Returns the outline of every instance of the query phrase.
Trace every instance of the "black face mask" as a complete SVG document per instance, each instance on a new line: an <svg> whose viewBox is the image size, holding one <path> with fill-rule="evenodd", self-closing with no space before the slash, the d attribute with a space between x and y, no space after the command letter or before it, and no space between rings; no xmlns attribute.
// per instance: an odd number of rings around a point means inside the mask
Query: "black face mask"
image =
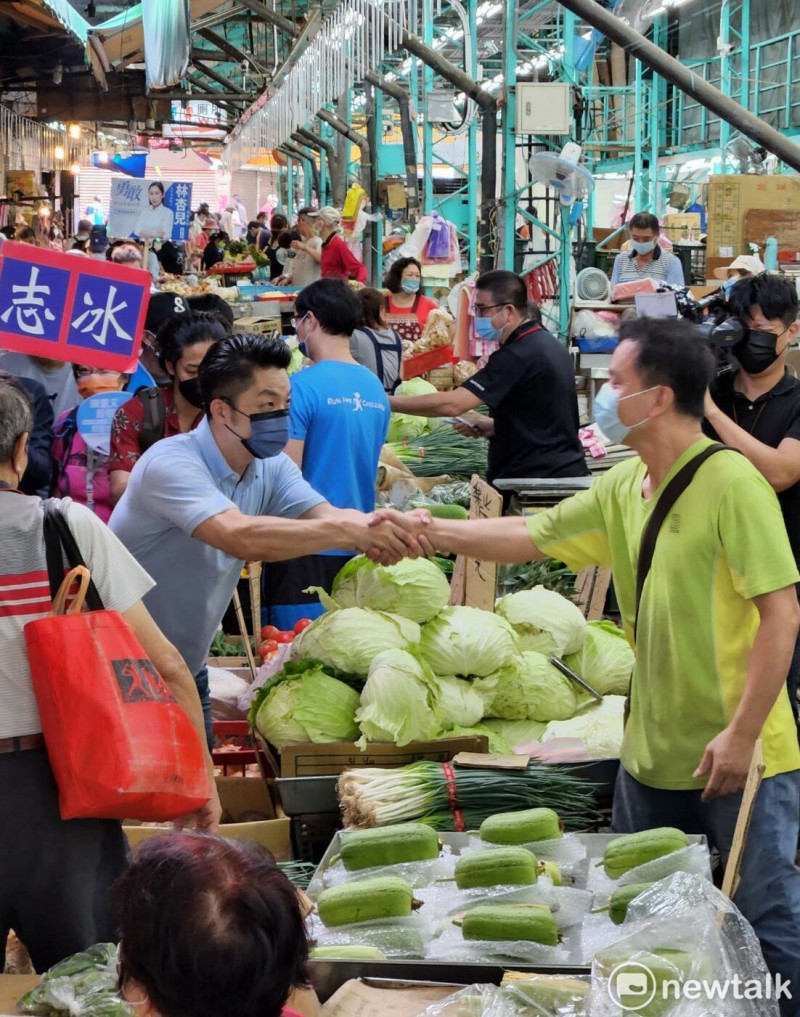
<svg viewBox="0 0 800 1017"><path fill-rule="evenodd" d="M185 400L191 405L198 408L202 408L202 398L199 379L198 376L184 380L178 380L178 389Z"/></svg>
<svg viewBox="0 0 800 1017"><path fill-rule="evenodd" d="M749 329L746 333L744 341L736 347L735 354L736 358L745 372L752 375L761 374L774 364L779 355L777 351L777 341L784 333L776 334L757 330Z"/></svg>

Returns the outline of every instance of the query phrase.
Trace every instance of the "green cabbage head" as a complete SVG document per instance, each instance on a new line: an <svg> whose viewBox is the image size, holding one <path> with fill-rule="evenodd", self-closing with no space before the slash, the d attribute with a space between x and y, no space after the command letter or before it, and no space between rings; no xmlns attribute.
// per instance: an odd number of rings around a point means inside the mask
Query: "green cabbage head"
<svg viewBox="0 0 800 1017"><path fill-rule="evenodd" d="M420 641L420 629L416 623L398 615L355 607L326 612L305 629L292 645L292 660L314 658L335 669L353 674L366 675L374 658L387 648L406 649Z"/></svg>
<svg viewBox="0 0 800 1017"><path fill-rule="evenodd" d="M578 707L578 698L575 686L552 665L546 656L534 651L527 651L518 656L508 665L484 679L476 679L474 685L488 703L486 712L488 716L508 720L533 720L541 722L567 719L573 716Z"/></svg>
<svg viewBox="0 0 800 1017"><path fill-rule="evenodd" d="M334 580L330 597L341 607L360 607L397 614L421 624L428 621L449 603L450 589L447 578L438 566L425 558L414 559L404 558L394 566L381 566L362 554L348 561Z"/></svg>
<svg viewBox="0 0 800 1017"><path fill-rule="evenodd" d="M521 650L534 650L544 654L554 654L559 657L576 652L582 647L588 624L579 608L563 596L542 586L537 586L532 589L509 595L498 600L495 611L513 626L519 637Z"/></svg>
<svg viewBox="0 0 800 1017"><path fill-rule="evenodd" d="M255 714L255 725L265 739L278 748L288 744L302 742L352 742L358 734L355 714L359 704L358 692L337 679L330 676L320 667L315 667L294 678L284 680L273 686L261 701Z"/></svg>
<svg viewBox="0 0 800 1017"><path fill-rule="evenodd" d="M438 735L440 727L439 717L436 711L436 681L427 667L412 654L400 649L390 649L376 655L369 669L368 677L361 694L359 707L355 717L363 735L357 744L363 751L368 741L390 742L402 747L412 741L433 739Z"/></svg>
<svg viewBox="0 0 800 1017"><path fill-rule="evenodd" d="M635 654L623 632L612 621L593 621L588 623L585 642L579 651L568 656L565 661L570 668L602 695L627 695L635 658Z"/></svg>
<svg viewBox="0 0 800 1017"><path fill-rule="evenodd" d="M437 675L488 675L502 667L514 657L517 649L517 641L514 631L507 621L491 612L464 606L445 607L434 619L423 626L420 647L423 657Z"/></svg>

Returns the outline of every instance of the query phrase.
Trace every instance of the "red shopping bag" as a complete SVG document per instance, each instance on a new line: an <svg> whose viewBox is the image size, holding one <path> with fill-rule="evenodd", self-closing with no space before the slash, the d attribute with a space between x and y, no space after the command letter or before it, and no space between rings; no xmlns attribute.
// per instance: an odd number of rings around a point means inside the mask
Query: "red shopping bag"
<svg viewBox="0 0 800 1017"><path fill-rule="evenodd" d="M80 614L90 581L89 571L80 565L69 572L60 587L49 616L27 623L25 633L30 667L48 755L58 786L61 818L108 818L165 821L183 817L199 809L212 794L200 738L120 613L103 609ZM74 602L66 609L67 595L76 579L80 584Z"/></svg>

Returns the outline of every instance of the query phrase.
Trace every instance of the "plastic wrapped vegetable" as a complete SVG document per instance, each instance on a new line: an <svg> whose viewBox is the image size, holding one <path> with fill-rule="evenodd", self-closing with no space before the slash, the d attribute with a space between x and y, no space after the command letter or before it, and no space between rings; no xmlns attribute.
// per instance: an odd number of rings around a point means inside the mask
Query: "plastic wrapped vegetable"
<svg viewBox="0 0 800 1017"><path fill-rule="evenodd" d="M131 1017L132 1011L118 995L117 949L114 944L102 943L63 960L46 972L39 984L22 997L17 1004L19 1013L50 1017Z"/></svg>

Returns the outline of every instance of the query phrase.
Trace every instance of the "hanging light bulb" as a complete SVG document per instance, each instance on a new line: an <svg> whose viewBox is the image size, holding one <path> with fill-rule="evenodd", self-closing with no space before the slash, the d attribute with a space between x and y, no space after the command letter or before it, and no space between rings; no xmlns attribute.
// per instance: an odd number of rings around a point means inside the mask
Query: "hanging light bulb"
<svg viewBox="0 0 800 1017"><path fill-rule="evenodd" d="M70 168L70 172L71 172L73 176L77 176L80 172L80 165L77 163L73 163Z"/></svg>
<svg viewBox="0 0 800 1017"><path fill-rule="evenodd" d="M68 131L70 138L76 140L80 138L81 134L81 128L79 124L74 123L69 125Z"/></svg>
<svg viewBox="0 0 800 1017"><path fill-rule="evenodd" d="M63 160L65 153L63 147L59 145L55 147L54 151L54 155L57 160Z"/></svg>

